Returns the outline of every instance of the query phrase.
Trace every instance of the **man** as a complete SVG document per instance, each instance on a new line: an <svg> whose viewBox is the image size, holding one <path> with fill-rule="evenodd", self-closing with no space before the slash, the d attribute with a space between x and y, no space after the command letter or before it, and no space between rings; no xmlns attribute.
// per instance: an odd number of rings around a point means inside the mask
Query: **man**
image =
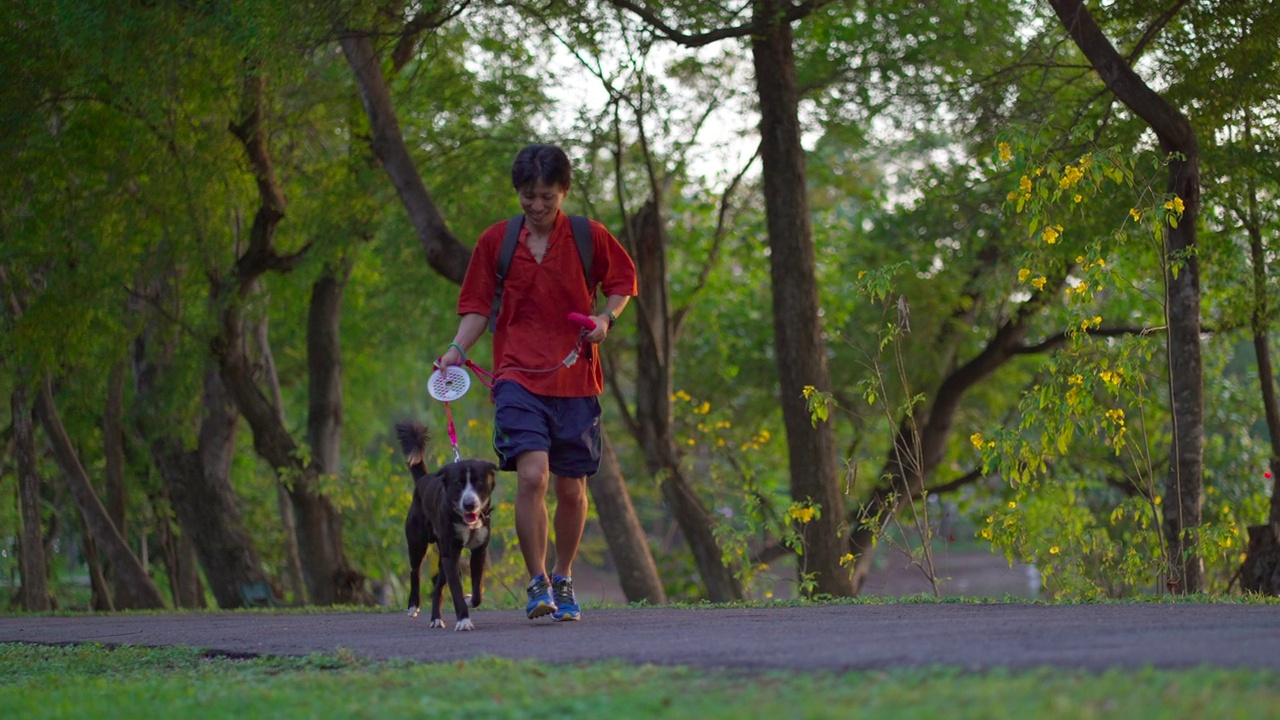
<svg viewBox="0 0 1280 720"><path fill-rule="evenodd" d="M586 480L599 469L601 442L599 395L603 392L603 377L596 345L606 339L617 318L637 290L634 263L615 237L601 223L590 221L591 279L584 278L584 267L569 218L560 209L571 187L571 166L563 150L553 145L531 145L518 152L512 166L512 183L524 213L518 241L502 286L492 341L495 415L494 446L501 470L517 472L515 519L518 541L529 575L527 614L531 620L549 614L556 620L578 620L582 616L573 590L572 568L585 525L588 503ZM461 319L453 341L439 361L442 366L462 364L466 352L484 332L498 291L497 264L507 225L520 219L495 223L480 235L459 295L457 311ZM557 501L554 519L556 558L552 573L545 568L550 519L545 502L552 475ZM567 319L574 312L590 316L596 327L580 337L581 328ZM596 284L606 299L602 308L593 314ZM571 362L572 353L581 346L581 356Z"/></svg>

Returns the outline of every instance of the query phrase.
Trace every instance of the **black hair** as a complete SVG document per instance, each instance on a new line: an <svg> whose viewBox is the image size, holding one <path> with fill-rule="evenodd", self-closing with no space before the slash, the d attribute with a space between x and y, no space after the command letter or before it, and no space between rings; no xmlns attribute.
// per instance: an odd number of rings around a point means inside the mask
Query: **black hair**
<svg viewBox="0 0 1280 720"><path fill-rule="evenodd" d="M559 146L544 144L532 144L522 149L515 157L511 170L513 187L518 190L538 182L568 189L571 183L571 168L569 158Z"/></svg>

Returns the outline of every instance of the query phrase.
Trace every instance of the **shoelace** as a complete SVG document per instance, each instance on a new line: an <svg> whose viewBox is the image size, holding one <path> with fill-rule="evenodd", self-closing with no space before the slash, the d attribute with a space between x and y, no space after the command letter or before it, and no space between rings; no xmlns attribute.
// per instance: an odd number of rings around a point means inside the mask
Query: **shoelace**
<svg viewBox="0 0 1280 720"><path fill-rule="evenodd" d="M557 605L564 604L575 604L575 598L571 579L566 578L553 584L553 589L554 595Z"/></svg>

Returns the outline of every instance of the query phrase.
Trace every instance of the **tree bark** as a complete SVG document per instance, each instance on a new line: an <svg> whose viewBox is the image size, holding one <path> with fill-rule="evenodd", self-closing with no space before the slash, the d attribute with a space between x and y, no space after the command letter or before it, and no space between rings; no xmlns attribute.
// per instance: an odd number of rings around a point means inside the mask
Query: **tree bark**
<svg viewBox="0 0 1280 720"><path fill-rule="evenodd" d="M119 609L160 609L166 607L163 598L136 555L134 555L116 529L95 491L77 455L58 414L48 380L42 382L36 400L36 411L42 427L49 439L54 457L64 474L88 532L122 578L124 594L115 600Z"/></svg>
<svg viewBox="0 0 1280 720"><path fill-rule="evenodd" d="M1168 159L1167 193L1182 199L1184 210L1175 227L1164 227L1167 338L1171 410L1173 421L1171 458L1164 489L1163 526L1170 566L1168 586L1173 593L1199 593L1205 590L1205 574L1199 541L1203 500L1203 445L1204 423L1203 366L1200 339L1200 277L1196 247L1196 228L1200 202L1199 148L1192 126L1185 115L1145 84L1107 38L1081 0L1049 0L1061 23L1110 91L1152 129Z"/></svg>
<svg viewBox="0 0 1280 720"><path fill-rule="evenodd" d="M239 417L214 362L206 362L199 405L202 413L194 451L180 429L186 424L173 416L165 399L175 374L176 332L165 317L181 317L171 272L153 281L147 289L150 306L166 310L148 313L141 322L142 330L133 342L133 370L136 399L133 419L141 436L147 438L150 458L164 482L166 496L181 529L181 535L193 544L211 592L219 608L230 609L244 606L242 588L267 581L256 546L245 527L238 499L230 479ZM185 589L179 594L189 600L194 590ZM210 297L210 306L216 305L216 298ZM199 602L204 602L202 589Z"/></svg>
<svg viewBox="0 0 1280 720"><path fill-rule="evenodd" d="M199 573L199 557L196 544L187 533L174 533L170 510L172 502L167 499L153 498L152 503L155 519L155 530L163 556L167 574L170 580L171 600L176 608L198 609L206 607L204 592Z"/></svg>
<svg viewBox="0 0 1280 720"><path fill-rule="evenodd" d="M382 60L369 34L350 31L342 33L341 44L356 81L369 122L371 134L371 148L395 187L421 243L429 265L442 276L460 285L470 260L470 250L453 235L423 182L410 153L397 120L389 89L382 68Z"/></svg>
<svg viewBox="0 0 1280 720"><path fill-rule="evenodd" d="M628 602L645 602L652 605L666 604L667 598L644 529L636 516L614 448L607 433L603 433L602 465L599 472L588 480L588 487L612 558L617 569L620 585Z"/></svg>
<svg viewBox="0 0 1280 720"><path fill-rule="evenodd" d="M22 520L20 559L19 565L22 582L20 597L23 609L29 612L44 612L53 608L47 580L49 567L43 541L42 524L41 480L37 469L30 388L20 376L11 398L11 414L13 426L13 440L19 491L19 504Z"/></svg>
<svg viewBox="0 0 1280 720"><path fill-rule="evenodd" d="M103 421L103 438L106 480L106 505L108 513L120 534L128 541L128 534L126 513L127 499L125 476L125 438L123 429L124 411L124 386L126 379L126 365L122 361L113 365L108 376L108 392ZM113 570L110 575L114 591L118 596L122 591L120 577Z"/></svg>
<svg viewBox="0 0 1280 720"><path fill-rule="evenodd" d="M744 598L744 589L733 568L724 563L722 550L715 535L716 519L707 509L681 472L682 459L675 439L672 407L673 327L665 268L666 244L657 199L653 197L631 217L626 233L640 277L639 296L634 306L637 321L635 397L636 407L633 432L644 455L648 472L662 477L661 488L663 497L691 551L710 600L714 602L728 602Z"/></svg>
<svg viewBox="0 0 1280 720"><path fill-rule="evenodd" d="M298 605L307 605L309 601L298 541L296 513L293 504L293 500L282 478L276 477L277 503L281 521L282 541L285 558L285 574L294 603ZM269 319L264 315L255 323L254 331L259 361L262 369L262 377L278 414L277 420L285 425L283 392L280 385L278 372L269 338Z"/></svg>
<svg viewBox="0 0 1280 720"><path fill-rule="evenodd" d="M269 150L264 125L265 79L251 70L244 80L240 120L230 129L241 142L257 180L259 203L246 248L237 260L233 281L216 290L221 301L221 331L212 341L212 353L221 368L222 378L253 432L255 450L274 468L288 488L296 514L298 542L310 601L322 605L368 601L368 595L363 589L364 578L350 566L341 543L341 516L329 500L314 490L322 471L313 458L309 463L281 418L285 415L257 385L246 332L245 302L257 291L258 278L269 271L287 271L295 267L307 250L288 257L279 255L274 248L274 236L284 213L285 201Z"/></svg>
<svg viewBox="0 0 1280 720"><path fill-rule="evenodd" d="M806 180L806 161L800 135L793 31L788 21L782 20L788 7L779 0L755 0L753 11L758 27L751 44L761 116L760 124L766 218L769 238L774 332L783 418L787 434L792 500L819 504L822 512L802 529L806 543L801 571L813 576L815 593L849 597L855 592L852 580L841 565L847 530L833 428L827 422L812 423L804 395L806 385L827 393L830 385L815 272L815 261Z"/></svg>
<svg viewBox="0 0 1280 720"><path fill-rule="evenodd" d="M1242 590L1280 597L1280 405L1270 346L1271 312L1269 305L1268 265L1266 248L1263 239L1256 189L1251 186L1247 217L1242 218L1249 238L1253 292L1251 323L1259 384L1270 447L1269 469L1273 483L1266 523L1249 527L1247 553L1241 569ZM1246 119L1246 141L1252 143L1252 122Z"/></svg>

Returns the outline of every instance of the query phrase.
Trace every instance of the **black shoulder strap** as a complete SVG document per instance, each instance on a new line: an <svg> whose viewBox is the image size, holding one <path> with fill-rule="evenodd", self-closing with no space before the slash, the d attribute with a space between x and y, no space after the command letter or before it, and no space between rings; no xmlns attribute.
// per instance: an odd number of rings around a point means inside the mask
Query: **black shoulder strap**
<svg viewBox="0 0 1280 720"><path fill-rule="evenodd" d="M569 216L573 233L578 249L588 290L594 301L596 286L592 280L593 246L591 229L589 219L584 216Z"/></svg>
<svg viewBox="0 0 1280 720"><path fill-rule="evenodd" d="M510 267L524 222L524 215L520 214L510 219L507 224L502 245L499 252L496 269L496 284L488 325L490 333L494 333L501 306L505 279ZM589 219L584 216L569 216L573 234L584 270L584 276L589 292L594 300L596 287L592 280L593 245Z"/></svg>
<svg viewBox="0 0 1280 720"><path fill-rule="evenodd" d="M496 285L490 313L488 326L490 334L495 331L497 319L501 306L505 278L510 266L524 221L524 214L512 217L507 223L503 241L497 260L496 275Z"/></svg>

